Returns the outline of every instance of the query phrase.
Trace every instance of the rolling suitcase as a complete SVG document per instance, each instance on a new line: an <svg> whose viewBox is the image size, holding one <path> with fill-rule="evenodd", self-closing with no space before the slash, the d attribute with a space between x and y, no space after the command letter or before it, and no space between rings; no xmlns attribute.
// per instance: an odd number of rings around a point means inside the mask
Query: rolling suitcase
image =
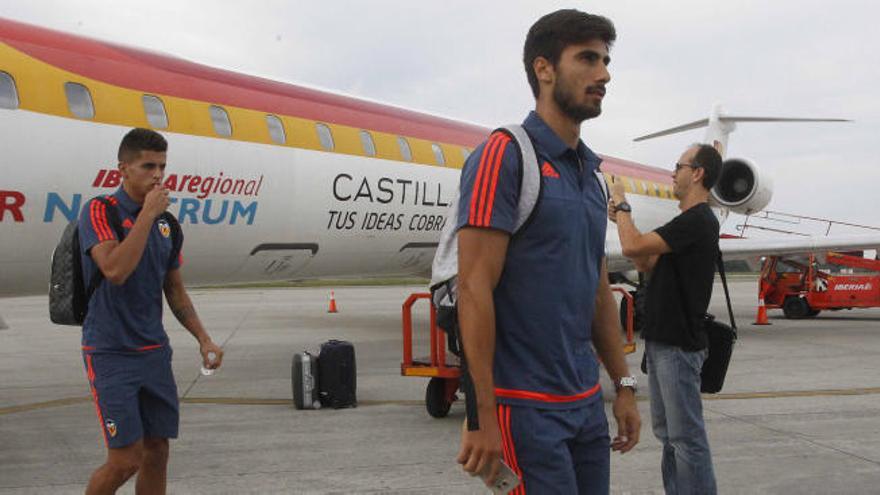
<svg viewBox="0 0 880 495"><path fill-rule="evenodd" d="M319 409L322 405L319 397L318 368L318 361L316 357L307 352L302 352L294 354L292 365L292 389L294 405L296 409Z"/></svg>
<svg viewBox="0 0 880 495"><path fill-rule="evenodd" d="M331 340L321 345L318 363L319 388L320 392L319 396L322 405L336 409L350 407L356 407L357 403L356 396L356 368L354 347L350 342Z"/></svg>

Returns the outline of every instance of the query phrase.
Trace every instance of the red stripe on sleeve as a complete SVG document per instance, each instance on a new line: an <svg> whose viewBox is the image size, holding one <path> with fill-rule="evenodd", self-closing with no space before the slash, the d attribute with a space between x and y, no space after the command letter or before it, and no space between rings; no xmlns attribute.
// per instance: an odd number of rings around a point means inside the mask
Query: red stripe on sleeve
<svg viewBox="0 0 880 495"><path fill-rule="evenodd" d="M479 209L477 214L476 225L481 226L487 226L483 221L484 212L486 204L487 192L489 185L491 174L498 157L499 151L503 152L504 148L506 135L502 135L495 143L486 164L481 183L481 191L478 200Z"/></svg>
<svg viewBox="0 0 880 495"><path fill-rule="evenodd" d="M102 242L106 240L107 233L104 229L104 225L100 218L100 211L99 207L103 205L99 201L95 200L90 203L90 218L93 228L96 233L98 241Z"/></svg>
<svg viewBox="0 0 880 495"><path fill-rule="evenodd" d="M114 240L115 236L114 231L110 228L107 213L107 205L103 203L99 203L98 210L99 213L98 218L101 223L106 234L106 238L103 240Z"/></svg>
<svg viewBox="0 0 880 495"><path fill-rule="evenodd" d="M483 225L489 225L494 204L494 199L497 186L498 177L507 143L509 143L510 139L507 135L501 144L496 158L494 162L494 166L492 170L492 181L489 190L489 198L484 202L486 209L483 221Z"/></svg>
<svg viewBox="0 0 880 495"><path fill-rule="evenodd" d="M501 133L491 135L483 150L480 160L480 164L477 171L472 192L469 213L469 219L468 223L472 225L476 225L477 214L476 216L477 197L479 194L481 181L487 160L491 153L491 150L495 144L501 137Z"/></svg>

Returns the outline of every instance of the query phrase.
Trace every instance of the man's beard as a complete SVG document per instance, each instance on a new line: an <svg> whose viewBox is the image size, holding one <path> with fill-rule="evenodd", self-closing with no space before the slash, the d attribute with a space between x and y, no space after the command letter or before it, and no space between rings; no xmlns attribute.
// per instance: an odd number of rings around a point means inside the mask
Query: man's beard
<svg viewBox="0 0 880 495"><path fill-rule="evenodd" d="M553 94L554 101L562 112L569 118L578 123L588 119L595 118L601 114L601 103L597 103L595 107L584 105L580 105L574 102L574 91L566 91L567 87L562 84L558 84L554 87Z"/></svg>

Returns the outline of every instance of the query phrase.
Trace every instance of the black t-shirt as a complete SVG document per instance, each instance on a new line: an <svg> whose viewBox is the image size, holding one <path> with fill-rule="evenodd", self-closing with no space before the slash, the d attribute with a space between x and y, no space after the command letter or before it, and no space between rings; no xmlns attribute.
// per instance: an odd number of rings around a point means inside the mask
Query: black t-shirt
<svg viewBox="0 0 880 495"><path fill-rule="evenodd" d="M701 350L707 347L707 339L701 323L710 301L718 252L719 222L706 202L692 207L655 231L668 244L672 251L659 257L649 280L646 297L645 327L642 334L645 339L678 346L689 351ZM686 298L686 302L682 303L682 297Z"/></svg>

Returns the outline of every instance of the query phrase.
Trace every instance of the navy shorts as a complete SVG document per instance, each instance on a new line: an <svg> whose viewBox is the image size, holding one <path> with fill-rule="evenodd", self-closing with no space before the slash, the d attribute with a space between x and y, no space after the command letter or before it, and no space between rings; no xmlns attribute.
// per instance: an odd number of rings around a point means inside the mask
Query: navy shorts
<svg viewBox="0 0 880 495"><path fill-rule="evenodd" d="M170 439L177 437L179 424L179 404L176 385L172 371L171 363L172 351L167 345L159 349L136 353L116 354L84 352L84 361L97 413L107 448L118 448L128 446L145 437Z"/></svg>
<svg viewBox="0 0 880 495"><path fill-rule="evenodd" d="M512 494L517 495L528 493L600 494L608 495L610 486L610 440L602 395L585 406L573 409L541 409L530 407L499 404L497 410L502 436L504 461L521 477L522 483Z"/></svg>

